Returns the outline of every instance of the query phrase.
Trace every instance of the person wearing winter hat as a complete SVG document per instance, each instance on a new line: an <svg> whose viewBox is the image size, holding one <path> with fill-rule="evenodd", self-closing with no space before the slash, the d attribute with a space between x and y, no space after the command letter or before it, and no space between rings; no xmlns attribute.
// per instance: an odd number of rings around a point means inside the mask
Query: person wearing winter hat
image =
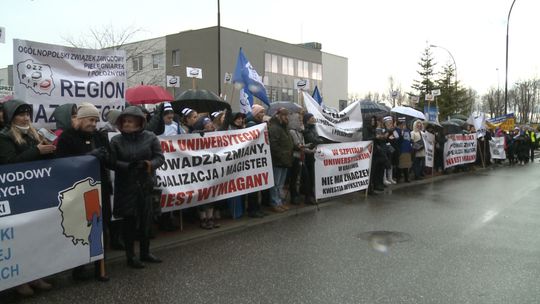
<svg viewBox="0 0 540 304"><path fill-rule="evenodd" d="M190 133L193 131L193 127L194 125L197 121L198 117L198 112L190 108L185 108L181 110L181 127L180 134L185 134Z"/></svg>
<svg viewBox="0 0 540 304"><path fill-rule="evenodd" d="M64 130L58 139L57 152L57 157L66 157L88 155L96 156L100 163L100 172L102 189L101 194L101 205L102 211L100 216L96 215L96 220L103 222L103 230L108 232L110 224L111 212L110 196L112 195L112 189L109 172L107 168L111 167L108 139L106 133L99 132L97 129L97 123L99 120L99 112L95 106L89 103L82 103L79 107L77 113L77 123L75 127ZM87 278L86 272L84 266L80 266L73 269L72 275L75 280L83 280ZM108 281L109 278L103 273L100 272L100 262L94 262L94 275L97 280L102 281ZM97 240L101 241L101 231L100 230ZM96 239L91 234L90 239ZM104 233L104 235L109 235L109 233Z"/></svg>
<svg viewBox="0 0 540 304"><path fill-rule="evenodd" d="M212 122L217 132L218 131L222 131L226 127L225 124L226 111L215 111L217 112L212 112L210 116L212 120Z"/></svg>
<svg viewBox="0 0 540 304"><path fill-rule="evenodd" d="M20 100L12 99L4 103L5 119L6 127L0 131L0 165L4 164L26 162L51 158L56 149L55 145L49 144L43 144L40 136L31 123L32 111L32 106ZM22 296L31 296L35 293L33 288L44 290L50 290L53 286L40 278L29 283L24 284L14 287L15 291Z"/></svg>
<svg viewBox="0 0 540 304"><path fill-rule="evenodd" d="M266 111L264 107L260 105L256 104L252 105L252 110L250 114L247 118L247 122L246 127L251 127L253 126L264 122L264 118Z"/></svg>
<svg viewBox="0 0 540 304"><path fill-rule="evenodd" d="M239 112L235 113L234 112L232 119L232 123L229 127L230 130L242 129L246 126L245 125L246 114Z"/></svg>
<svg viewBox="0 0 540 304"><path fill-rule="evenodd" d="M163 104L163 119L165 127L164 133L160 135L170 136L180 134L180 126L179 122L176 121L176 116L170 103L167 102Z"/></svg>
<svg viewBox="0 0 540 304"><path fill-rule="evenodd" d="M210 230L211 229L220 227L220 225L217 221L220 217L219 211L217 208L216 204L219 204L221 201L213 203L206 204L196 207L199 214L201 228ZM215 129L211 119L208 117L203 116L203 117L198 118L193 127L193 133L201 133L201 136L205 134L202 133L215 131Z"/></svg>
<svg viewBox="0 0 540 304"><path fill-rule="evenodd" d="M200 117L193 126L193 132L191 133L204 132L208 132L215 131L215 129L210 118L206 117Z"/></svg>

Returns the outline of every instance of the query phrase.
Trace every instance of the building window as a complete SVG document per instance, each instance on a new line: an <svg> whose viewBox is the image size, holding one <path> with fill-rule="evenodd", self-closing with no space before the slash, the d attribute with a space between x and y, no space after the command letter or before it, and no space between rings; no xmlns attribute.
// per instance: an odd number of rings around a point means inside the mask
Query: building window
<svg viewBox="0 0 540 304"><path fill-rule="evenodd" d="M132 61L133 65L133 71L141 71L143 68L143 57L141 56L137 56L139 57L134 57Z"/></svg>
<svg viewBox="0 0 540 304"><path fill-rule="evenodd" d="M285 57L283 57L282 60L282 74L294 76L294 59Z"/></svg>
<svg viewBox="0 0 540 304"><path fill-rule="evenodd" d="M265 72L271 72L271 54L267 53L265 55Z"/></svg>
<svg viewBox="0 0 540 304"><path fill-rule="evenodd" d="M180 50L178 49L172 51L172 66L180 66Z"/></svg>
<svg viewBox="0 0 540 304"><path fill-rule="evenodd" d="M309 62L306 61L298 60L297 65L297 76L304 78L309 78Z"/></svg>
<svg viewBox="0 0 540 304"><path fill-rule="evenodd" d="M271 55L272 59L271 60L271 72L274 73L278 73L278 56L276 55Z"/></svg>
<svg viewBox="0 0 540 304"><path fill-rule="evenodd" d="M312 77L310 78L317 80L322 80L322 66L321 64L313 63L312 66Z"/></svg>
<svg viewBox="0 0 540 304"><path fill-rule="evenodd" d="M152 57L153 69L158 69L163 67L163 53L158 53L160 54L153 54Z"/></svg>

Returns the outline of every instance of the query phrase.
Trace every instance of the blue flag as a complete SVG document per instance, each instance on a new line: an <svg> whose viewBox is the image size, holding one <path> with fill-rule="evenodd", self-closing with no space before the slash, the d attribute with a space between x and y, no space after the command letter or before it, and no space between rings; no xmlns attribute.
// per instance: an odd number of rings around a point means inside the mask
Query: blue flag
<svg viewBox="0 0 540 304"><path fill-rule="evenodd" d="M242 48L240 48L236 66L232 79L233 83L240 83L245 88L254 96L258 98L268 106L269 106L269 102L266 91L262 79L255 70L250 63L243 53Z"/></svg>
<svg viewBox="0 0 540 304"><path fill-rule="evenodd" d="M318 104L321 105L323 100L322 101L322 96L321 96L317 86L315 86L315 88L313 92L312 96L315 101L317 101Z"/></svg>
<svg viewBox="0 0 540 304"><path fill-rule="evenodd" d="M239 101L240 103L240 112L246 114L251 112L251 109L253 105L253 95L247 89L243 88L240 91Z"/></svg>

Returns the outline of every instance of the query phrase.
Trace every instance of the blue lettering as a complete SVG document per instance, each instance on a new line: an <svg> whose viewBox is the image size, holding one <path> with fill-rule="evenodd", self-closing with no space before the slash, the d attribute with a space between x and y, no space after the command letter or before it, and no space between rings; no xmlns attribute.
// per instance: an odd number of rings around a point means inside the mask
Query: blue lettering
<svg viewBox="0 0 540 304"><path fill-rule="evenodd" d="M0 249L0 262L10 260L12 256L11 253L11 248L6 248L8 249Z"/></svg>
<svg viewBox="0 0 540 304"><path fill-rule="evenodd" d="M4 280L14 277L19 275L19 264L17 264L9 267L5 267L0 270L0 278Z"/></svg>
<svg viewBox="0 0 540 304"><path fill-rule="evenodd" d="M12 227L8 228L5 228L0 230L0 240L1 242L11 240L15 239L14 238L14 228Z"/></svg>
<svg viewBox="0 0 540 304"><path fill-rule="evenodd" d="M73 85L69 80L61 79L61 96L64 97L66 92L68 93L70 97L73 97L73 92L72 94L71 90L73 86Z"/></svg>
<svg viewBox="0 0 540 304"><path fill-rule="evenodd" d="M84 86L84 82L82 81L74 81L75 85L75 97L85 97L84 91L85 87Z"/></svg>

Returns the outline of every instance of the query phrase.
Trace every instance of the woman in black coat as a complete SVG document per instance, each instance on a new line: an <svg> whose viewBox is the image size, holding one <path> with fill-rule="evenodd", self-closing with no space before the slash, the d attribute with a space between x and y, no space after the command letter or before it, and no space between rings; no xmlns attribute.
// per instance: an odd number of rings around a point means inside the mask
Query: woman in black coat
<svg viewBox="0 0 540 304"><path fill-rule="evenodd" d="M155 170L164 163L164 158L158 138L151 132L145 130L145 117L142 111L136 107L127 107L117 119L117 125L122 134L112 137L110 144L111 154L114 161L115 179L114 207L113 213L116 218L123 218L123 234L128 266L135 268L144 268L143 262L158 263L162 261L149 252L149 234L153 216L152 203L152 192L154 185ZM137 236L140 241L140 260L135 257L134 243Z"/></svg>
<svg viewBox="0 0 540 304"><path fill-rule="evenodd" d="M4 164L26 162L51 158L56 148L52 143L45 143L36 130L31 124L32 110L32 106L20 100L10 100L4 103L5 119L6 126L0 133L0 165ZM41 279L37 279L27 284L23 284L14 288L21 296L30 296L34 294L32 287L43 290L48 290L52 288L50 284Z"/></svg>

